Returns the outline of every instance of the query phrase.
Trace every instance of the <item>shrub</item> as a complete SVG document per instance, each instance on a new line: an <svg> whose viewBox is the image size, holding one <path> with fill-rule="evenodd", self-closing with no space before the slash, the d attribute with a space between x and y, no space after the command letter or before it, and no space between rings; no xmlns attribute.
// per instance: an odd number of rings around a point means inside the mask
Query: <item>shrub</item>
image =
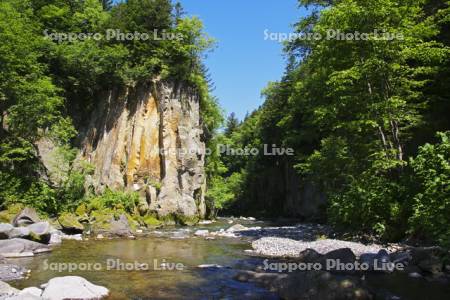
<svg viewBox="0 0 450 300"><path fill-rule="evenodd" d="M411 228L411 233L423 238L431 240L436 240L445 245L450 246L450 132L438 133L441 142L434 144L426 144L420 147L418 154L415 158L411 159L410 163L414 173L414 184L419 188L419 192L414 196L413 213L409 220Z"/></svg>
<svg viewBox="0 0 450 300"><path fill-rule="evenodd" d="M133 214L139 202L139 196L137 193L120 191L114 191L107 189L102 195L91 197L93 198L88 199L88 208L91 210L116 209L123 210L131 214Z"/></svg>

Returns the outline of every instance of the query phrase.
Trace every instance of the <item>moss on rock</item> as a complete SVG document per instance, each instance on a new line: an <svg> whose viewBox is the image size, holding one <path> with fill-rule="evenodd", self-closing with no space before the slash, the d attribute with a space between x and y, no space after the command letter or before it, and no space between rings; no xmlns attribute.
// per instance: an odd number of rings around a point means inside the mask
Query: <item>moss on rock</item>
<svg viewBox="0 0 450 300"><path fill-rule="evenodd" d="M14 204L10 206L5 210L0 212L0 223L12 223L16 215L20 213L23 209L25 207L21 204Z"/></svg>
<svg viewBox="0 0 450 300"><path fill-rule="evenodd" d="M151 215L147 215L142 218L143 223L149 228L153 228L161 226L163 223L162 221L158 220L155 216Z"/></svg>
<svg viewBox="0 0 450 300"><path fill-rule="evenodd" d="M84 230L84 226L79 222L78 217L74 214L66 212L64 213L63 213L58 217L58 221L62 228L68 230L73 230L82 231Z"/></svg>

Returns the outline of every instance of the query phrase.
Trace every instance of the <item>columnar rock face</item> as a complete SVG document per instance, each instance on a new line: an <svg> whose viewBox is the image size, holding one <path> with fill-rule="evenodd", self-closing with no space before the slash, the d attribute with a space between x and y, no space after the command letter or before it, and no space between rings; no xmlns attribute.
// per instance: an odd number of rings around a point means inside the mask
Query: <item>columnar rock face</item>
<svg viewBox="0 0 450 300"><path fill-rule="evenodd" d="M146 199L147 208L158 213L159 216L173 215L191 217L203 217L205 213L204 190L205 184L204 163L205 145L202 140L202 132L200 120L199 98L191 89L171 83L156 81L139 85L137 88L111 91L99 104L82 139L82 157L96 168L90 182L97 192L102 192L105 188L116 189L127 189L137 191Z"/></svg>

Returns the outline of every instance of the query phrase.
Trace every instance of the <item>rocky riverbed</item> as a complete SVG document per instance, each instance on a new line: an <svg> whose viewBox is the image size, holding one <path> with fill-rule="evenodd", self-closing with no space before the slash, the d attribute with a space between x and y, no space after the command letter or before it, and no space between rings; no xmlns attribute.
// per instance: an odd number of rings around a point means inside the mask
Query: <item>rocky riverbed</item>
<svg viewBox="0 0 450 300"><path fill-rule="evenodd" d="M182 294L184 299L220 298L237 299L417 299L440 299L450 291L448 287L449 269L442 259L447 253L441 248L417 248L399 245L364 244L359 242L339 240L330 227L317 224L300 224L288 225L277 222L259 221L252 218L227 218L214 221L203 221L193 227L167 227L150 230L134 230L133 236L93 235L68 234L51 226L41 225L44 221L27 217L22 212L22 221L1 226L4 240L0 240L0 254L5 254L0 263L0 280L9 282L2 284L2 290L14 292L0 296L0 299L43 299L49 286L44 283L52 283L53 299L63 299L61 291L68 290L83 291L83 288L75 288L76 284L87 287L91 284L109 290L111 299L178 299ZM368 264L368 270L343 270L327 269L327 260L338 260L346 264ZM375 265L376 260L390 266L400 263L404 265L404 270L376 270ZM36 228L49 230L40 232L41 236L27 233ZM320 269L303 270L308 264ZM28 234L19 237L10 233L23 232ZM90 295L76 296L80 299L89 299ZM23 294L32 294L34 298L23 298ZM66 268L68 263L73 264L73 269Z"/></svg>

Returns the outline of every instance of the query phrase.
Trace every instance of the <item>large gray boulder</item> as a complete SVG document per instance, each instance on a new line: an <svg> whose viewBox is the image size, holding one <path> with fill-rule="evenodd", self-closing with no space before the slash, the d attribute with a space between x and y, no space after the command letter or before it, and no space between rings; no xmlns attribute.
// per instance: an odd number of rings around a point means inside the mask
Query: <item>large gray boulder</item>
<svg viewBox="0 0 450 300"><path fill-rule="evenodd" d="M9 232L14 228L11 224L5 223L1 223L0 226L0 239L8 239L9 237Z"/></svg>
<svg viewBox="0 0 450 300"><path fill-rule="evenodd" d="M44 243L48 243L50 239L52 229L50 224L47 222L38 222L27 226L30 232L30 236L33 240Z"/></svg>
<svg viewBox="0 0 450 300"><path fill-rule="evenodd" d="M21 266L10 264L2 263L4 264L0 264L0 280L4 281L8 281L17 280L25 278L28 274L29 272L30 271Z"/></svg>
<svg viewBox="0 0 450 300"><path fill-rule="evenodd" d="M20 291L17 289L12 287L8 284L2 281L0 281L0 299L4 299L10 297L8 296L13 296L18 294Z"/></svg>
<svg viewBox="0 0 450 300"><path fill-rule="evenodd" d="M32 256L39 253L48 252L52 249L46 245L36 242L23 239L15 238L8 240L0 240L0 255L7 257L23 257Z"/></svg>
<svg viewBox="0 0 450 300"><path fill-rule="evenodd" d="M108 296L109 292L107 288L93 284L81 277L75 276L66 276L64 277L59 277L51 279L48 283L42 286L44 290L42 294L42 298L50 300L77 299L89 300L92 299L100 299Z"/></svg>
<svg viewBox="0 0 450 300"><path fill-rule="evenodd" d="M31 224L40 222L41 221L35 209L27 207L26 207L15 217L13 221L13 225L17 227L20 226L26 226Z"/></svg>
<svg viewBox="0 0 450 300"><path fill-rule="evenodd" d="M25 227L15 227L10 230L9 233L9 237L10 239L17 238L27 238L30 236L30 232L29 228Z"/></svg>

